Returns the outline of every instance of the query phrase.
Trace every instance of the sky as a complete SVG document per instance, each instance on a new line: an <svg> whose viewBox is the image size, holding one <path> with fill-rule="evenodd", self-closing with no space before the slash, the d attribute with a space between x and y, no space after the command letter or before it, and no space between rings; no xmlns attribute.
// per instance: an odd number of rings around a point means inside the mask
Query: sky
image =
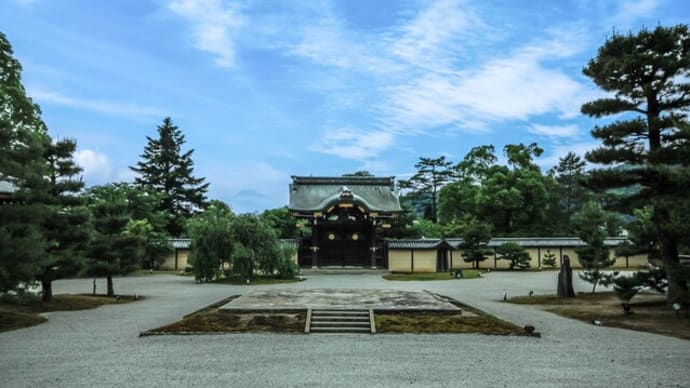
<svg viewBox="0 0 690 388"><path fill-rule="evenodd" d="M690 8L685 0L476 0L332 0L267 0L245 1L207 0L1 0L0 5L0 31L6 34L23 68L22 77L27 93L40 107L52 137L77 139L77 158L88 186L135 179L129 167L139 161L148 137L157 137L156 127L168 116L187 137L183 150L194 149L195 175L210 181L209 198L225 201L238 213L255 212L287 205L290 176L336 176L364 169L378 176L410 177L419 158L443 156L458 163L472 147L493 144L500 156L504 145L537 142L545 151L537 161L545 172L569 151L582 155L599 144L589 133L599 121L580 115L581 104L604 95L581 71L610 35L690 22Z"/></svg>

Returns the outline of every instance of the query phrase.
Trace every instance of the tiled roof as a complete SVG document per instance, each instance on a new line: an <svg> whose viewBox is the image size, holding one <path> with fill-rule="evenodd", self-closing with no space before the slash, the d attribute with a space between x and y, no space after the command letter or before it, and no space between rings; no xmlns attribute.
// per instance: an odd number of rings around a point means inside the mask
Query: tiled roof
<svg viewBox="0 0 690 388"><path fill-rule="evenodd" d="M513 242L524 247L564 247L578 247L586 245L580 238L573 237L497 237L491 239L487 245L490 247L497 247L507 242ZM405 240L389 240L388 245L389 249L434 249L439 243L444 242L454 249L461 249L463 241L461 238L445 238L443 239L427 239ZM615 247L627 239L623 237L613 237L605 239L605 244L610 247ZM437 245L432 245L433 240Z"/></svg>
<svg viewBox="0 0 690 388"><path fill-rule="evenodd" d="M408 239L404 240L388 240L387 245L389 249L437 249L440 245L445 245L450 248L453 248L443 239Z"/></svg>
<svg viewBox="0 0 690 388"><path fill-rule="evenodd" d="M314 212L325 211L331 206L339 202L344 191L351 192L352 201L355 205L362 206L371 212L398 212L402 211L397 195L393 192L394 182L394 177L387 177L383 178L354 176L350 177L301 177L293 176L293 182L290 186L290 199L289 208L293 211Z"/></svg>

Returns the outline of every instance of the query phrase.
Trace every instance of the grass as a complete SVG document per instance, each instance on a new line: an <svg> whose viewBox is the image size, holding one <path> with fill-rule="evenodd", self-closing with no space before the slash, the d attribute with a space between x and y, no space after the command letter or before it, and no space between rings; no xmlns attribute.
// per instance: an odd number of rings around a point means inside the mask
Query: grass
<svg viewBox="0 0 690 388"><path fill-rule="evenodd" d="M7 303L0 303L0 332L13 330L33 326L44 322L48 319L39 315L46 312L82 310L94 308L108 304L128 303L135 300L133 296L120 296L119 300L114 297L108 297L104 295L83 295L59 294L54 296L51 302L45 303L38 301L23 304Z"/></svg>
<svg viewBox="0 0 690 388"><path fill-rule="evenodd" d="M383 278L387 280L396 281L422 281L445 280L454 280L455 278L449 272L433 272L431 273L395 273L384 275ZM464 279L472 279L480 277L478 270L463 270Z"/></svg>
<svg viewBox="0 0 690 388"><path fill-rule="evenodd" d="M611 292L595 293L579 294L574 298L561 299L554 295L541 295L529 297L523 296L511 298L508 302L538 306L542 309L566 317L590 323L595 319L601 321L603 325L671 336L690 340L690 319L686 315L686 311L681 311L678 315L667 306L664 296L653 294L639 294L631 300L632 314L624 314L620 300Z"/></svg>
<svg viewBox="0 0 690 388"><path fill-rule="evenodd" d="M291 283L298 282L301 281L297 278L288 279L275 277L276 276L259 276L251 279L248 284L246 278L241 277L237 276L231 276L229 277L225 277L212 281L212 283L224 284L239 285L257 285L274 284Z"/></svg>

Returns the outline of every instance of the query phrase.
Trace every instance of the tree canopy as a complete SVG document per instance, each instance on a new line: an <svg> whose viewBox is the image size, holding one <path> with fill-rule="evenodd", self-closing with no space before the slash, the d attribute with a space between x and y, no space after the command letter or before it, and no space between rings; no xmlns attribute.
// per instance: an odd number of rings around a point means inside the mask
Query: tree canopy
<svg viewBox="0 0 690 388"><path fill-rule="evenodd" d="M591 135L602 141L602 145L585 156L591 162L610 166L593 171L589 182L590 186L601 191L628 188L611 206L627 211L649 205L652 211L651 219L659 246L659 253L670 275L669 302L687 292L687 280L680 276L678 254L681 237L673 215L678 202L688 201L682 194L687 188L690 178L687 167L690 162L690 132L685 125L690 102L690 35L687 24L671 27L658 26L653 30L643 29L636 34L613 34L605 42L583 70L584 74L610 95L584 104L581 109L584 114L597 118L617 116L615 121L594 127ZM619 168L622 163L626 168Z"/></svg>

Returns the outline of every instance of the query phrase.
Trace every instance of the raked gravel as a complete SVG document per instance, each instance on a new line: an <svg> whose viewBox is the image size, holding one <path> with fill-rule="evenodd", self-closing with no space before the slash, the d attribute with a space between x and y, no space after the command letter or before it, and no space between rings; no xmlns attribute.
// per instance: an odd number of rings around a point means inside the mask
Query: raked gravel
<svg viewBox="0 0 690 388"><path fill-rule="evenodd" d="M119 278L115 280L116 293L146 295L146 300L129 304L104 306L91 310L45 314L49 322L34 327L0 334L0 387L385 387L635 387L690 387L690 341L605 327L600 327L562 318L529 306L511 305L500 301L504 295L526 295L531 289L537 294L554 292L557 272L530 273L492 273L481 279L417 282L393 282L383 280L379 274L312 274L302 283L261 286L198 285L188 277L161 275ZM245 334L138 337L140 332L178 320L184 315L223 298L257 288L329 288L427 290L449 296L520 325L533 324L543 338L472 335L305 335ZM91 279L57 281L55 293L91 292ZM576 280L576 290L586 291L589 286ZM103 281L98 283L99 291L104 289Z"/></svg>

